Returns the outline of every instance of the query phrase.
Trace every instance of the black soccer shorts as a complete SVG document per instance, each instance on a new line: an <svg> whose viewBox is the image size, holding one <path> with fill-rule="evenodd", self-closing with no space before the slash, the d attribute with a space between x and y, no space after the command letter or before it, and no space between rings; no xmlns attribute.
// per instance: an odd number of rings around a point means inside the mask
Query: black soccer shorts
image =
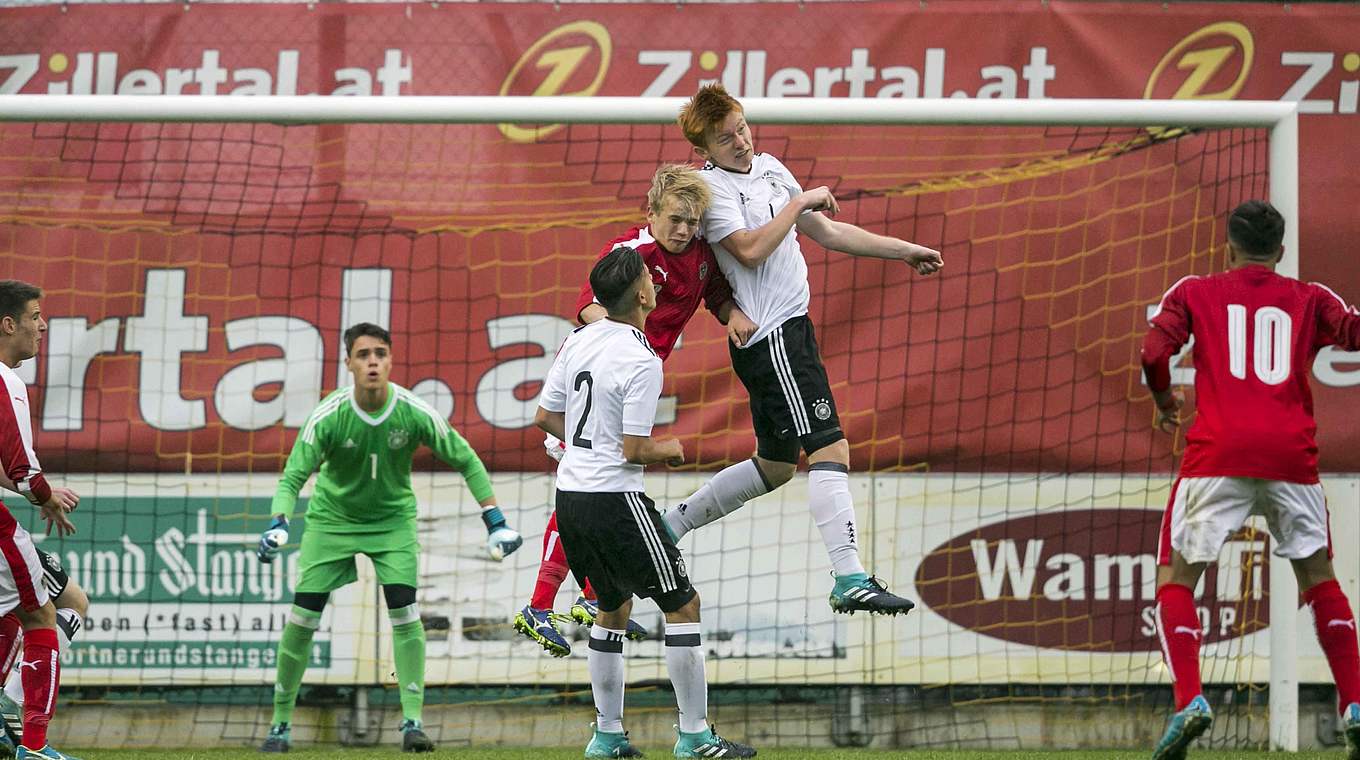
<svg viewBox="0 0 1360 760"><path fill-rule="evenodd" d="M575 579L582 587L588 578L598 597L600 609L609 612L617 609L633 596L654 599L663 612L674 612L690 602L695 595L679 550L667 531L653 501L641 492L589 493L558 490L555 494L559 537Z"/></svg>

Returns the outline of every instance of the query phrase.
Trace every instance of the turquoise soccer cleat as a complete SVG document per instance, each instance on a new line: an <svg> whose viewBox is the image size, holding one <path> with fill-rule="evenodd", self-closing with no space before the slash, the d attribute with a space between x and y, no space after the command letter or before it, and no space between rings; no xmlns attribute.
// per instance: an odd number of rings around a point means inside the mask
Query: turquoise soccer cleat
<svg viewBox="0 0 1360 760"><path fill-rule="evenodd" d="M259 748L259 752L276 753L287 753L291 747L291 727L289 723L279 723L271 727L265 740Z"/></svg>
<svg viewBox="0 0 1360 760"><path fill-rule="evenodd" d="M1342 713L1343 733L1348 753L1348 760L1360 760L1360 704L1350 703Z"/></svg>
<svg viewBox="0 0 1360 760"><path fill-rule="evenodd" d="M1186 757L1188 746L1211 726L1213 719L1213 713L1205 698L1201 695L1195 697L1186 707L1173 715L1162 738L1154 751L1153 760L1182 760Z"/></svg>
<svg viewBox="0 0 1360 760"><path fill-rule="evenodd" d="M892 594L881 581L866 574L860 573L841 576L835 576L835 585L829 597L829 602L833 612L853 614L857 611L866 611L872 614L899 615L909 613L916 604L906 599Z"/></svg>
<svg viewBox="0 0 1360 760"><path fill-rule="evenodd" d="M585 750L584 757L589 758L642 758L644 754L630 743L627 732L619 733L606 733L595 729L595 724L592 724L593 734L592 738Z"/></svg>
<svg viewBox="0 0 1360 760"><path fill-rule="evenodd" d="M36 760L40 759L45 760L80 760L74 756L63 753L48 745L37 750L33 750L21 745L18 748L16 756L17 760L22 760L31 759Z"/></svg>
<svg viewBox="0 0 1360 760"><path fill-rule="evenodd" d="M403 735L402 752L432 752L436 749L431 739L424 733L422 724L420 720L404 719L400 726L400 731Z"/></svg>
<svg viewBox="0 0 1360 760"><path fill-rule="evenodd" d="M677 725L678 738L674 748L674 756L678 758L748 758L757 756L756 748L720 737L712 725L706 731L694 733L680 732Z"/></svg>
<svg viewBox="0 0 1360 760"><path fill-rule="evenodd" d="M571 651L570 644L557 628L550 610L539 609L526 605L514 618L514 629L533 640L554 657L567 657Z"/></svg>

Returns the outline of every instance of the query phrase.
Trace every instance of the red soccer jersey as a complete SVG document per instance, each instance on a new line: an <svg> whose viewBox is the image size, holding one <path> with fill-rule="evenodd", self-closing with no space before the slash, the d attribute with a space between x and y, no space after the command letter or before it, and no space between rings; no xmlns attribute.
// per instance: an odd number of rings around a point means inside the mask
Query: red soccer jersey
<svg viewBox="0 0 1360 760"><path fill-rule="evenodd" d="M1169 360L1192 336L1197 415L1188 432L1181 477L1248 477L1310 484L1318 482L1316 428L1307 376L1318 350L1331 344L1346 350L1360 350L1360 314L1327 287L1283 277L1264 266L1248 266L1209 276L1191 276L1181 279L1164 295L1143 343L1142 361L1150 389L1160 391L1170 387Z"/></svg>
<svg viewBox="0 0 1360 760"><path fill-rule="evenodd" d="M671 254L661 247L651 235L647 225L633 228L604 247L600 254L600 258L622 244L631 247L640 253L652 277L657 293L657 307L647 316L645 334L656 353L664 361L675 346L685 326L697 309L700 301L716 316L720 307L732 298L730 285L720 271L711 248L707 242L697 237L680 254ZM588 280L581 289L576 311L577 319L585 307L595 302Z"/></svg>

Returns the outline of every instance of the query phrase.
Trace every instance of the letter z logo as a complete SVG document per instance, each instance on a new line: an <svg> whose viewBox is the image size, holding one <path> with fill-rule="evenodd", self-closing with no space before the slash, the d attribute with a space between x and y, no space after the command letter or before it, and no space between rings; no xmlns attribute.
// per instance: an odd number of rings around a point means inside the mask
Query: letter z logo
<svg viewBox="0 0 1360 760"><path fill-rule="evenodd" d="M598 92L607 73L612 53L612 40L606 28L595 21L570 22L553 30L537 41L520 57L503 82L499 95L564 96L590 97ZM498 126L503 135L514 142L533 142L561 128L561 124L531 126L503 123ZM593 78L581 89L574 91L565 90L593 53L599 54ZM534 71L547 70L540 81L531 87L534 78L526 69L532 62Z"/></svg>
<svg viewBox="0 0 1360 760"><path fill-rule="evenodd" d="M1254 57L1254 42L1250 31L1242 23L1227 21L1208 25L1197 30L1184 38L1162 57L1149 77L1143 98L1168 98L1166 90L1179 78L1168 72L1172 68L1186 73L1169 97L1176 99L1216 99L1227 100L1236 97L1246 82ZM1231 63L1238 60L1236 73L1232 74ZM1162 87L1164 76L1168 86ZM1231 82L1223 83L1231 75Z"/></svg>

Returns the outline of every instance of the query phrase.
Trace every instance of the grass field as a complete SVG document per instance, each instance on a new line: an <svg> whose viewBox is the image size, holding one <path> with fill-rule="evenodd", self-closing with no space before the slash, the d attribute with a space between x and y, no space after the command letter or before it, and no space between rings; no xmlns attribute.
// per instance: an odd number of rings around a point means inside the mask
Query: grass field
<svg viewBox="0 0 1360 760"><path fill-rule="evenodd" d="M759 757L777 760L920 760L1148 760L1151 751L1120 751L1098 750L1059 751L881 750L867 749L772 749L760 751ZM263 756L251 749L175 750L72 750L83 760L237 760L258 760ZM581 749L559 748L532 749L528 748L448 748L424 757L466 760L579 760L582 756ZM286 757L297 760L355 760L409 757L398 752L395 747L360 749L305 749L292 751ZM1241 751L1191 751L1192 760L1222 760L1282 758L1289 760L1338 760L1345 757L1345 751L1339 748L1328 751L1302 752L1291 756ZM648 758L670 758L669 747L645 747Z"/></svg>

